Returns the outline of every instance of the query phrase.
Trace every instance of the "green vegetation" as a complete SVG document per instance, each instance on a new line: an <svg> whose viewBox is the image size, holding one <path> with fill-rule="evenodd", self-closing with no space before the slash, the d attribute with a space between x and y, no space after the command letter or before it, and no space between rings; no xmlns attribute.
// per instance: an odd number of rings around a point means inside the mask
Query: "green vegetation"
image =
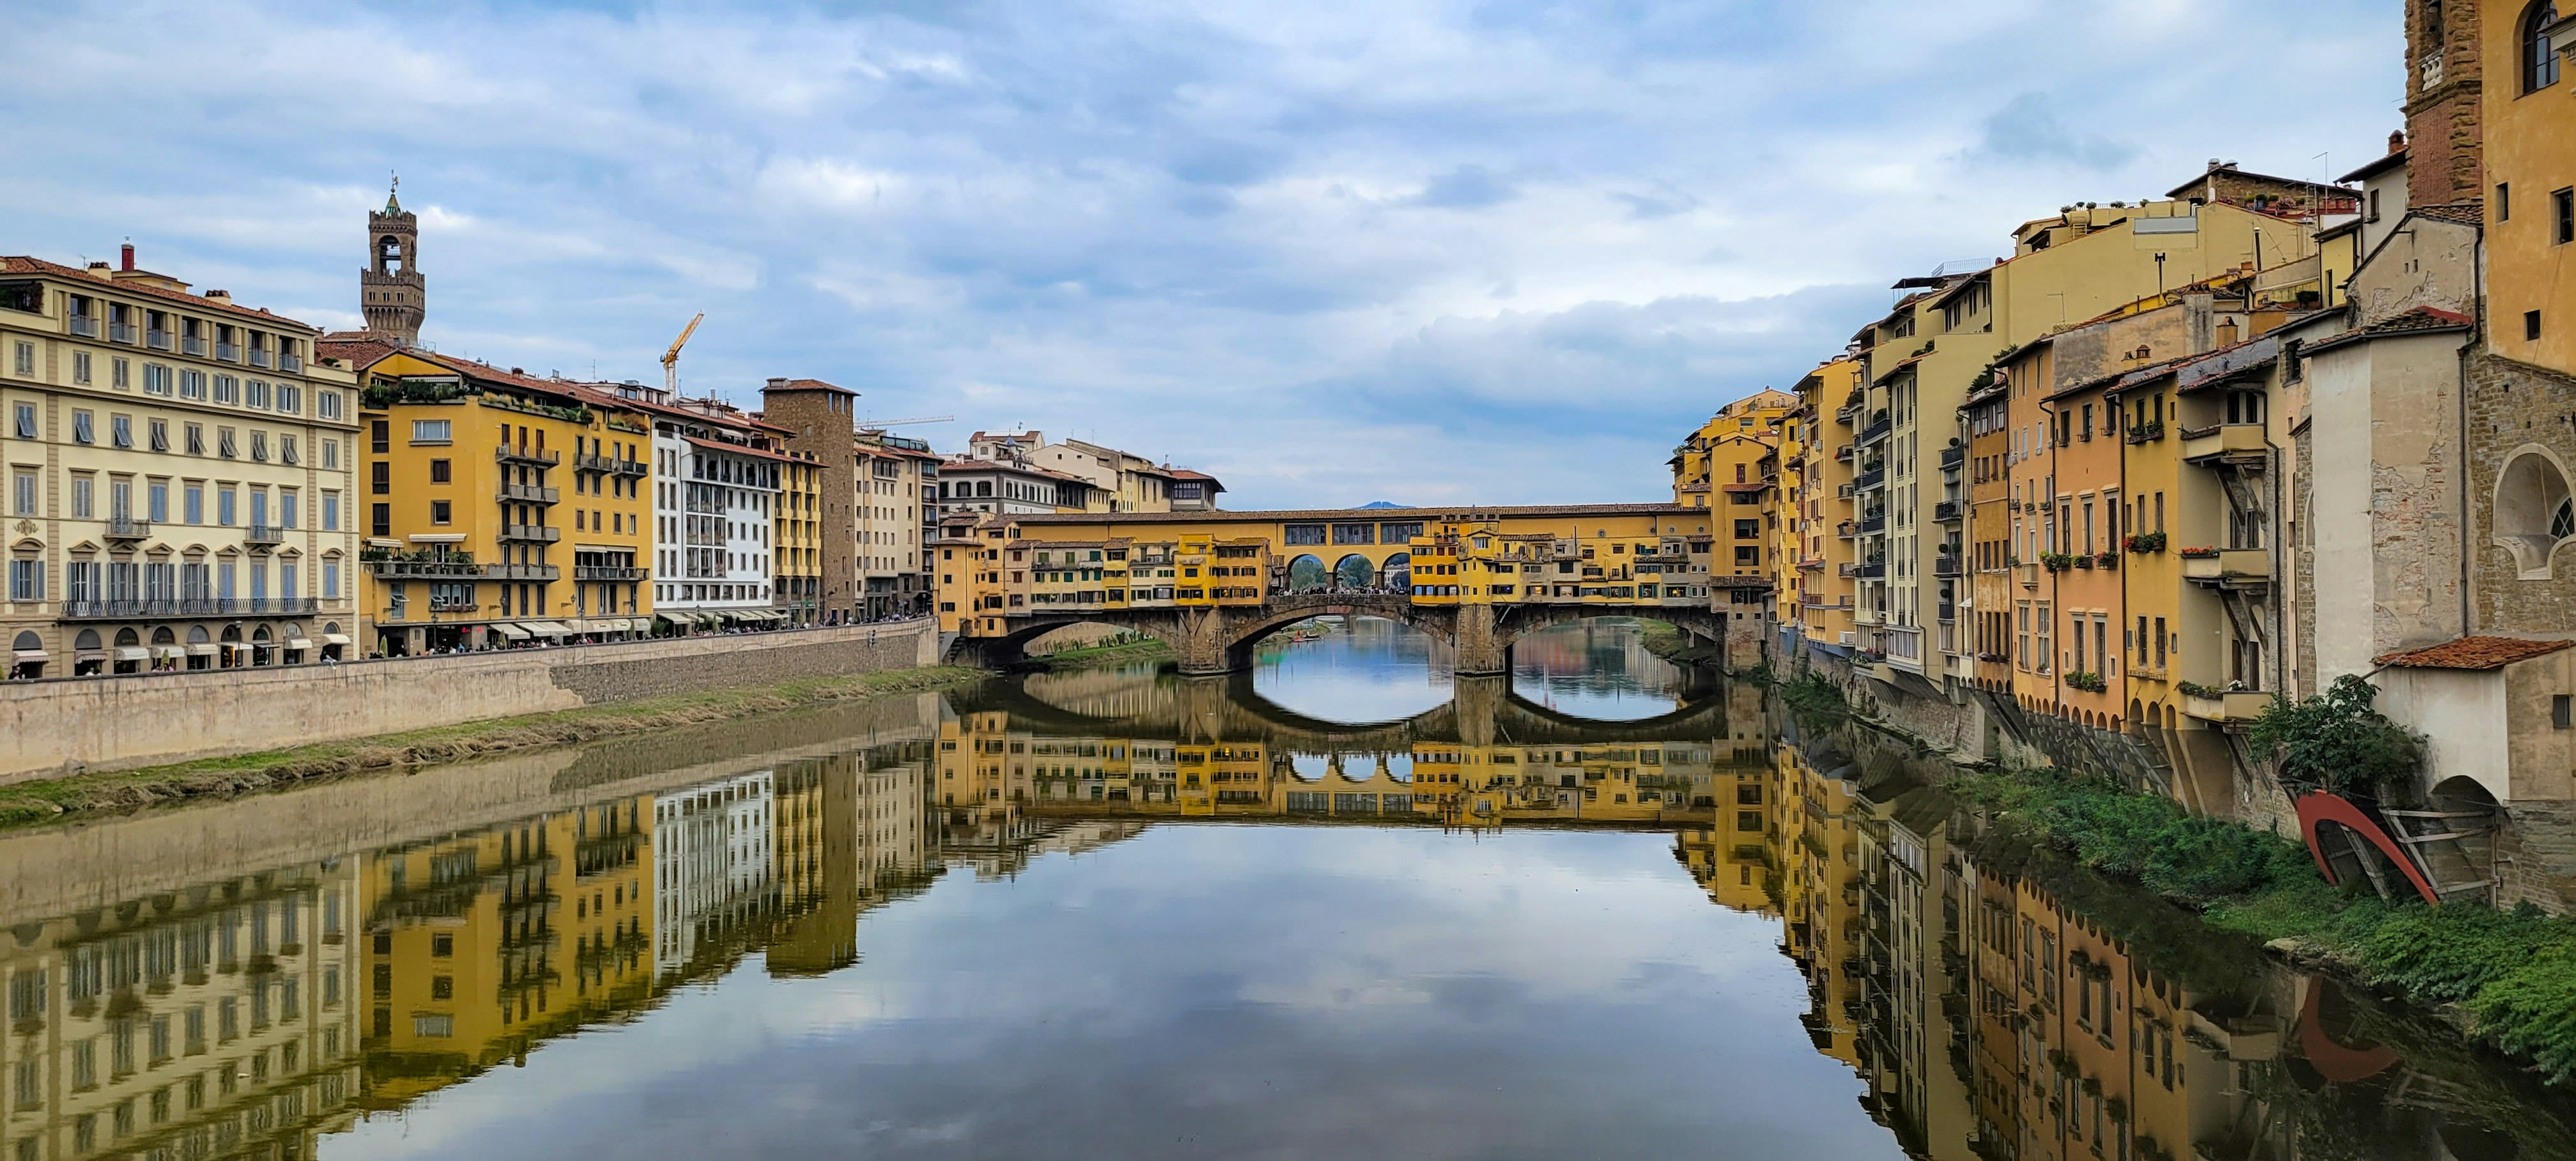
<svg viewBox="0 0 2576 1161"><path fill-rule="evenodd" d="M853 676L818 678L499 719L107 773L23 782L0 789L0 828L52 821L72 813L132 809L174 799L239 793L366 772L434 764L827 705L855 703L886 696L924 692L985 678L983 670L955 667L924 667Z"/></svg>
<svg viewBox="0 0 2576 1161"><path fill-rule="evenodd" d="M2194 817L2163 796L2131 793L2103 779L2051 770L1963 773L1951 790L1991 813L2001 825L2064 853L2086 868L2141 884L2161 897L2196 910L2213 927L2272 941L2288 940L2298 954L2341 967L2371 986L2420 1004L2448 1004L2472 1034L2530 1061L2553 1085L2576 1081L2576 918L2548 917L2527 905L2507 912L2462 902L2432 908L2416 901L2384 902L2360 887L2337 888L2322 881L2304 845L2230 822ZM2354 720L2348 693L2338 723Z"/></svg>
<svg viewBox="0 0 2576 1161"><path fill-rule="evenodd" d="M2280 779L2293 795L2316 787L2347 795L2374 797L2384 790L2412 787L2424 754L2421 738L2372 709L2377 690L2355 674L2338 678L2325 694L2294 703L2277 695L2250 730L2249 741L2258 756L2278 755Z"/></svg>
<svg viewBox="0 0 2576 1161"><path fill-rule="evenodd" d="M1144 661L1158 661L1175 656L1170 645L1156 638L1140 634L1123 634L1098 642L1062 648L1031 656L1032 662L1050 670Z"/></svg>
<svg viewBox="0 0 2576 1161"><path fill-rule="evenodd" d="M1819 673L1809 671L1779 686L1780 694L1802 733L1812 736L1840 725L1850 717L1851 711L1840 690Z"/></svg>

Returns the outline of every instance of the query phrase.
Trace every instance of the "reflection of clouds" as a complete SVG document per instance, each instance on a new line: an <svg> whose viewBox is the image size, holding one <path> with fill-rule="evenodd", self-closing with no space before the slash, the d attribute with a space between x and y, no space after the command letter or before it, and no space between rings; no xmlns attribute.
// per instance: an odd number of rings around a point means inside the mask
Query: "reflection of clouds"
<svg viewBox="0 0 2576 1161"><path fill-rule="evenodd" d="M1581 622L1531 634L1514 645L1513 691L1526 699L1571 715L1605 721L1633 720L1658 716L1676 708L1683 675L1680 668L1645 650L1639 626L1616 622Z"/></svg>
<svg viewBox="0 0 2576 1161"><path fill-rule="evenodd" d="M1857 1108L1851 1073L1813 1051L1796 1019L1805 989L1765 921L1715 908L1673 864L1662 834L1518 831L1472 837L1428 828L1162 827L1077 857L1043 856L1014 880L954 876L861 921L859 965L820 979L778 980L744 969L615 1031L574 1036L417 1106L408 1116L324 1139L325 1157L624 1155L637 1161L706 1156L1030 1157L1697 1156L1723 1141L1729 1158L1898 1157L1893 1141Z"/></svg>
<svg viewBox="0 0 2576 1161"><path fill-rule="evenodd" d="M1433 638L1388 621L1362 617L1348 621L1340 630L1309 641L1283 643L1259 652L1253 686L1264 697L1293 712L1327 721L1357 723L1401 721L1446 704L1451 698L1451 680Z"/></svg>

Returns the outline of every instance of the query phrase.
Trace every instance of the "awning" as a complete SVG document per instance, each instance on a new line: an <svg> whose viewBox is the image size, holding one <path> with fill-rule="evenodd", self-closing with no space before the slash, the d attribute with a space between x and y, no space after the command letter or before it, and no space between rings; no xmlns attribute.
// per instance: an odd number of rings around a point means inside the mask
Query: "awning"
<svg viewBox="0 0 2576 1161"><path fill-rule="evenodd" d="M728 622L720 613L705 613L695 614L697 624L702 627L713 628L721 627Z"/></svg>
<svg viewBox="0 0 2576 1161"><path fill-rule="evenodd" d="M42 663L50 660L50 655L44 650L17 650L12 652L14 661L21 663Z"/></svg>
<svg viewBox="0 0 2576 1161"><path fill-rule="evenodd" d="M326 645L347 646L352 643L351 639L347 634L333 633L325 633L322 640Z"/></svg>
<svg viewBox="0 0 2576 1161"><path fill-rule="evenodd" d="M310 639L299 637L288 639L285 643L285 648L292 651L311 651L314 647L314 643Z"/></svg>
<svg viewBox="0 0 2576 1161"><path fill-rule="evenodd" d="M598 631L609 632L624 632L631 631L637 627L632 620L625 618L610 618L598 622Z"/></svg>
<svg viewBox="0 0 2576 1161"><path fill-rule="evenodd" d="M115 648L115 659L121 662L138 662L148 660L149 656L147 650L141 647L124 646Z"/></svg>
<svg viewBox="0 0 2576 1161"><path fill-rule="evenodd" d="M165 660L174 660L184 656L184 650L175 645L162 645L151 647L154 658Z"/></svg>
<svg viewBox="0 0 2576 1161"><path fill-rule="evenodd" d="M560 637L572 634L573 630L560 623L552 621L524 622L523 627L539 636L546 637Z"/></svg>
<svg viewBox="0 0 2576 1161"><path fill-rule="evenodd" d="M685 628L693 624L693 619L689 618L684 615L677 615L669 613L657 613L654 619L676 628Z"/></svg>
<svg viewBox="0 0 2576 1161"><path fill-rule="evenodd" d="M84 662L103 661L108 656L105 650L90 649L76 651L74 657L75 663Z"/></svg>
<svg viewBox="0 0 2576 1161"><path fill-rule="evenodd" d="M235 641L218 642L218 648L233 651L243 651L251 648L251 643Z"/></svg>
<svg viewBox="0 0 2576 1161"><path fill-rule="evenodd" d="M214 656L218 651L218 646L212 643L201 643L188 644L185 648L187 654L193 656Z"/></svg>
<svg viewBox="0 0 2576 1161"><path fill-rule="evenodd" d="M488 627L513 641L522 641L530 639L532 635L528 629L520 625L512 623L494 623Z"/></svg>

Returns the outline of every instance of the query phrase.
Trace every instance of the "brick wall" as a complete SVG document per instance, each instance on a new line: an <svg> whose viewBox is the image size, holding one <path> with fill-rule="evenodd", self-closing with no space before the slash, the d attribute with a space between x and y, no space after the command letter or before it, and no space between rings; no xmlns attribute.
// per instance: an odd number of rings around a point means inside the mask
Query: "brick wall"
<svg viewBox="0 0 2576 1161"><path fill-rule="evenodd" d="M308 666L0 684L0 784L88 769L113 769L420 729L471 721L810 677L861 673L931 664L938 658L935 625L927 620L888 625L862 626Z"/></svg>

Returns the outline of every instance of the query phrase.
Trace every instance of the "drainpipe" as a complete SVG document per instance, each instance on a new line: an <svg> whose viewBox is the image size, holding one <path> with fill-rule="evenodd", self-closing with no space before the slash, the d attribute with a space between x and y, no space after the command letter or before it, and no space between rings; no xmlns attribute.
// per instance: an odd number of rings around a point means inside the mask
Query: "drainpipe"
<svg viewBox="0 0 2576 1161"><path fill-rule="evenodd" d="M2457 578L2460 594L2461 635L2466 636L2474 631L2471 591L2471 525L2468 470L2468 413L2465 399L2473 348L2481 337L2484 319L2483 229L2479 241L2472 249L2473 279L2471 292L2473 296L2472 326L2458 352L2459 376L2455 397L2457 445L2460 467L2456 482L2459 514L2460 559Z"/></svg>
<svg viewBox="0 0 2576 1161"><path fill-rule="evenodd" d="M2042 564L2043 574L2048 578L2049 606L2045 628L2049 629L2050 654L2040 659L2049 666L2051 702L2062 713L2063 666L2058 663L2054 617L2061 611L2058 587L2060 574ZM2057 436L2057 416L2050 401L2044 398L2039 401L2044 419L2044 430L2048 443L2048 471L2042 479L2052 493L2060 446ZM2057 511L2053 494L2042 498L2041 507L2045 527L2051 530L2049 541L2042 546L2042 556L2056 551L2055 538L2066 533L2053 522Z"/></svg>

